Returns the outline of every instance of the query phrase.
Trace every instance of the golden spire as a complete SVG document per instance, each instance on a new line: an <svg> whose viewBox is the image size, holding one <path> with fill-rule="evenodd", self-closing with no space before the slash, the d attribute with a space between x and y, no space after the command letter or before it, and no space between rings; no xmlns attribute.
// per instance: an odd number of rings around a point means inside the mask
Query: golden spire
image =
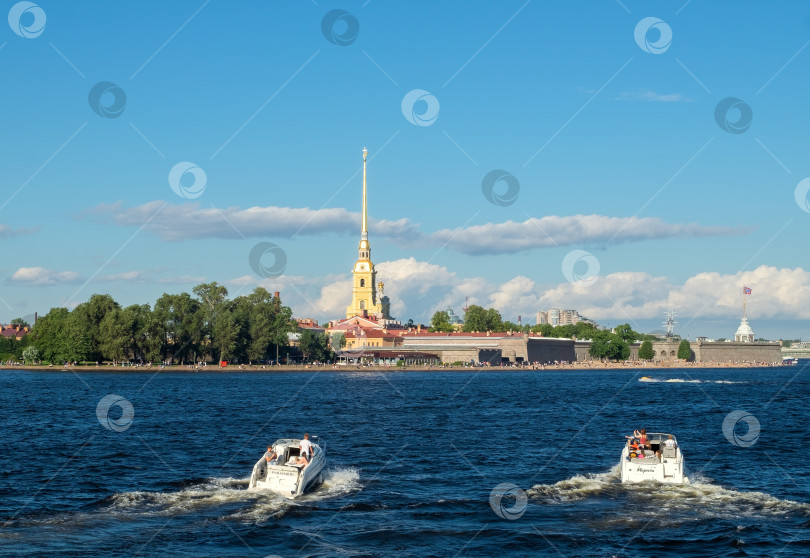
<svg viewBox="0 0 810 558"><path fill-rule="evenodd" d="M367 240L368 235L367 226L367 198L366 175L366 160L368 151L365 147L363 150L363 182L362 205L362 221L361 240Z"/></svg>

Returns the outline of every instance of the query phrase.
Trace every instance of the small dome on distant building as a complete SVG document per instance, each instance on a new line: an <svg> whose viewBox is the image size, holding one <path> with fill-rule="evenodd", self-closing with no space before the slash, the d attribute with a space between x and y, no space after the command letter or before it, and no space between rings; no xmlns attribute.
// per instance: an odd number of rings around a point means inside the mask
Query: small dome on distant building
<svg viewBox="0 0 810 558"><path fill-rule="evenodd" d="M448 315L449 321L450 323L454 325L459 324L463 324L463 320L458 317L450 307L446 311Z"/></svg>
<svg viewBox="0 0 810 558"><path fill-rule="evenodd" d="M754 333L748 322L746 317L743 317L739 327L735 334L735 342L754 342Z"/></svg>

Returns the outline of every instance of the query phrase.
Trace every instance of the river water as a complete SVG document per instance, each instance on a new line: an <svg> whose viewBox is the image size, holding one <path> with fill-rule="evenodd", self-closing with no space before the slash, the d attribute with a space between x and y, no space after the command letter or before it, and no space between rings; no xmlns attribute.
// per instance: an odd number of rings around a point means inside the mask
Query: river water
<svg viewBox="0 0 810 558"><path fill-rule="evenodd" d="M435 372L307 371L278 373L104 372L95 373L0 371L0 555L121 556L667 556L810 556L810 367L805 360L797 366L779 368L497 372ZM324 484L296 501L245 491L251 469L269 442L282 437L300 437L305 431L323 437L329 460ZM692 483L687 486L621 485L618 464L625 434L639 428L677 435Z"/></svg>

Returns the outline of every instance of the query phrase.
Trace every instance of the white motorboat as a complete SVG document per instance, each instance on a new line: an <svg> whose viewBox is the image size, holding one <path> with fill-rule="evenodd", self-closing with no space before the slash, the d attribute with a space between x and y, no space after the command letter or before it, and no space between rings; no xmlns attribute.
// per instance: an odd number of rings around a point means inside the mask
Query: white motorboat
<svg viewBox="0 0 810 558"><path fill-rule="evenodd" d="M287 498L293 499L323 481L323 471L325 464L325 447L321 447L321 443L317 436L313 436L312 445L312 458L305 467L294 463L300 454L299 446L301 439L281 439L274 442L273 449L279 457L269 463L263 455L255 465L249 482L248 491L255 491L270 490L282 495Z"/></svg>
<svg viewBox="0 0 810 558"><path fill-rule="evenodd" d="M689 480L684 471L684 460L683 455L675 437L672 436L673 444L667 445L667 441L671 435L666 433L647 433L649 449L638 452L625 443L621 456L621 482L626 483L634 483L652 480L664 483L683 484L688 484Z"/></svg>

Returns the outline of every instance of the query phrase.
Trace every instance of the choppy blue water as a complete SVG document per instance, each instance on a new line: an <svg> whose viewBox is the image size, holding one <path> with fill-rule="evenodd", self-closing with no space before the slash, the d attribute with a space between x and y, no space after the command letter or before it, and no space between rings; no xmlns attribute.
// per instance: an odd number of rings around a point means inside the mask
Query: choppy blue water
<svg viewBox="0 0 810 558"><path fill-rule="evenodd" d="M387 556L807 556L810 552L810 368L804 361L798 366L774 369L500 372L451 372L143 373L0 372L0 553L4 555L119 556ZM251 468L270 440L300 436L305 430L325 438L330 470L322 487L292 502L272 494L255 494L245 491ZM638 427L677 435L693 482L690 486L622 485L617 466L625 435ZM112 393L131 401L135 418L121 431L121 407L111 409L112 431L97 419L98 401ZM738 421L736 431L723 430L724 419L735 410L748 411L757 423ZM493 489L505 482L516 486L504 500L490 502Z"/></svg>

